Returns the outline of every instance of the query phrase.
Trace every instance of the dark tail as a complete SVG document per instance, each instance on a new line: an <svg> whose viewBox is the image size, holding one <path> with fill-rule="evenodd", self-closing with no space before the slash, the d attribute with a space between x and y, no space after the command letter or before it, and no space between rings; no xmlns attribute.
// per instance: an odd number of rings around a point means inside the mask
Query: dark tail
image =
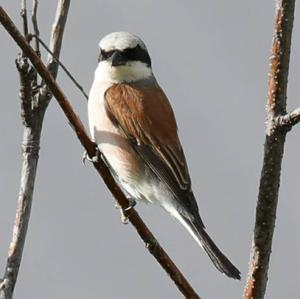
<svg viewBox="0 0 300 299"><path fill-rule="evenodd" d="M183 216L182 217L184 224L188 230L196 240L203 248L217 269L221 272L225 274L229 277L236 279L241 279L240 272L219 249L213 241L206 232L200 217L199 216L199 221L192 221Z"/></svg>

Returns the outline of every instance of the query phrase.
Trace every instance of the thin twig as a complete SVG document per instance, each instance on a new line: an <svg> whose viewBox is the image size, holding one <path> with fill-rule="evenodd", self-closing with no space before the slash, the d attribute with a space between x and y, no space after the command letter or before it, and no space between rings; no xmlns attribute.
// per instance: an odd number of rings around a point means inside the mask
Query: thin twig
<svg viewBox="0 0 300 299"><path fill-rule="evenodd" d="M63 32L64 30L68 12L70 4L70 0L59 0L57 6L56 14L51 33L50 45L49 47L52 54L48 54L47 67L48 69L54 78L56 78L57 73L59 64L57 62L53 57L59 58L60 51L61 49Z"/></svg>
<svg viewBox="0 0 300 299"><path fill-rule="evenodd" d="M28 60L24 51L23 55L18 58L16 62L20 77L20 86L21 114L24 126L23 140L22 145L22 164L20 188L15 221L12 239L10 245L4 277L0 282L0 299L12 299L15 286L17 279L28 226L29 222L36 174L39 154L40 139L44 116L47 106L47 104L50 100L51 95L38 91L33 92L32 88L37 78L35 70L28 64ZM63 30L60 33L62 39ZM21 2L24 6L25 1ZM45 90L42 86L40 89ZM28 37L28 31L26 36Z"/></svg>
<svg viewBox="0 0 300 299"><path fill-rule="evenodd" d="M38 37L39 37L40 32L39 31L37 19L38 4L38 0L33 0L32 9L32 18L31 16L33 26L34 36L36 37L35 40L35 50L38 55L39 56L40 56L39 41Z"/></svg>
<svg viewBox="0 0 300 299"><path fill-rule="evenodd" d="M28 28L27 11L27 5L26 0L21 0L21 12L20 14L23 21L23 32L26 39L27 41L28 35Z"/></svg>
<svg viewBox="0 0 300 299"><path fill-rule="evenodd" d="M83 88L73 76L64 65L58 58L54 56L54 54L47 46L40 37L39 37L35 35L29 35L29 39L31 39L33 36L36 40L40 41L39 42L45 49L61 67L65 72L67 75L75 85L81 92L86 99L88 100L88 96L86 92L85 92Z"/></svg>
<svg viewBox="0 0 300 299"><path fill-rule="evenodd" d="M57 84L45 66L23 37L18 31L15 26L1 6L0 7L0 21L15 41L26 54L40 75L45 81L61 107L77 135L78 138L90 157L94 157L97 153L97 145L91 141L87 134L81 121L75 113L72 107L61 89ZM157 241L134 209L134 207L125 213L129 220L135 228L140 236L142 238L151 254L152 254L171 278L178 288L186 298L193 299L200 298L183 275ZM118 202L124 209L129 206L129 202L115 182L103 160L100 158L93 163L98 172L102 177L107 186Z"/></svg>
<svg viewBox="0 0 300 299"><path fill-rule="evenodd" d="M294 15L295 0L278 0L276 4L275 24L273 40L268 89L268 100L267 107L268 111L267 120L266 139L264 149L264 158L260 181L253 240L252 249L249 265L249 271L243 299L260 299L264 298L268 277L268 272L276 215L281 168L285 140L288 129L287 127L278 126L277 118L286 115L286 97L288 77L291 39Z"/></svg>

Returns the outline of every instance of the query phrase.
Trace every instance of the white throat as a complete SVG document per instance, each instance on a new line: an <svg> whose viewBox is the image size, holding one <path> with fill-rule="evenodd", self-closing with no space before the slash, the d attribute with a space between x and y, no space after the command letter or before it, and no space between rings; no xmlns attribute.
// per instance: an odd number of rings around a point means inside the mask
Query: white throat
<svg viewBox="0 0 300 299"><path fill-rule="evenodd" d="M110 63L106 61L101 61L98 66L95 72L95 80L112 82L113 83L132 82L146 79L153 76L152 69L145 64L139 61L135 61L129 62L125 65L114 67L112 67Z"/></svg>

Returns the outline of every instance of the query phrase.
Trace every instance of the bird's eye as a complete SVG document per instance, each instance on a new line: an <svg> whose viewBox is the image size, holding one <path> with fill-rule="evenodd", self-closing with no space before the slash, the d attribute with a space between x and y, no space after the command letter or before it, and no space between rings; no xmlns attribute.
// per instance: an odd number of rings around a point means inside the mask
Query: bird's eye
<svg viewBox="0 0 300 299"><path fill-rule="evenodd" d="M127 58L127 60L135 60L137 56L137 53L136 48L130 48L126 49L122 52L123 56Z"/></svg>
<svg viewBox="0 0 300 299"><path fill-rule="evenodd" d="M107 51L101 50L99 56L98 61L102 61L106 60L110 58L114 52L114 50L110 51Z"/></svg>
<svg viewBox="0 0 300 299"><path fill-rule="evenodd" d="M149 66L151 66L151 60L149 55L148 52L139 45L135 46L137 47L132 48L128 48L122 51L122 56L127 59L125 60L132 61L139 61L145 63Z"/></svg>

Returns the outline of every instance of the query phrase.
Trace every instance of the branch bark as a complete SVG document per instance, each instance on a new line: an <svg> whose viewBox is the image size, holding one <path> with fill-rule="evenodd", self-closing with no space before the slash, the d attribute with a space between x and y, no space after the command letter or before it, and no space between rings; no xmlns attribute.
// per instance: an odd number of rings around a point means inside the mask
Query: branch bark
<svg viewBox="0 0 300 299"><path fill-rule="evenodd" d="M28 33L28 27L27 10L27 5L26 0L21 0L21 13L20 13L23 23L23 32L26 39L27 41Z"/></svg>
<svg viewBox="0 0 300 299"><path fill-rule="evenodd" d="M39 37L39 31L37 18L38 4L38 0L33 0L32 9L32 14L31 18L33 27L34 35L38 37ZM37 38L35 40L35 50L38 55L39 57L40 55L39 42Z"/></svg>
<svg viewBox="0 0 300 299"><path fill-rule="evenodd" d="M244 294L244 299L260 299L264 298L268 277L268 272L276 214L282 160L286 135L290 128L290 125L297 122L299 117L299 111L296 111L289 116L286 116L286 99L288 76L291 41L295 4L295 0L276 0L275 25L273 39L271 61L269 74L267 111L267 119L266 138L264 148L264 158L260 181L253 240L252 249L249 265L249 272Z"/></svg>
<svg viewBox="0 0 300 299"><path fill-rule="evenodd" d="M282 116L279 116L277 119L277 125L283 127L287 127L287 129L291 129L292 127L293 126L300 122L300 107L298 107L291 112Z"/></svg>
<svg viewBox="0 0 300 299"><path fill-rule="evenodd" d="M98 154L97 149L97 145L91 141L87 134L81 121L74 111L67 98L63 92L40 59L22 36L1 6L0 7L0 21L7 31L23 51L30 60L39 74L43 78L60 105L74 130L76 133L78 138L90 157L94 157ZM189 283L158 242L139 216L133 207L132 209L125 211L125 215L135 228L142 239L145 243L146 247L159 263L171 278L178 288L186 298L193 299L200 299L199 295L195 292ZM129 202L115 182L103 160L99 157L93 164L96 169L113 195L120 205L125 209L129 206Z"/></svg>
<svg viewBox="0 0 300 299"><path fill-rule="evenodd" d="M57 59L59 59L61 48L62 43L62 39L64 31L68 13L71 0L59 0L57 6L56 14L53 26L52 27L51 37L50 42L50 50ZM49 54L48 57L47 67L50 73L52 74L53 78L56 78L59 65L57 61L53 58L53 56Z"/></svg>
<svg viewBox="0 0 300 299"><path fill-rule="evenodd" d="M0 299L9 299L13 298L13 294L18 275L20 265L30 217L33 194L39 156L40 140L44 116L47 107L52 95L47 90L49 89L44 85L33 92L33 87L35 87L37 75L35 70L29 64L24 51L23 55L19 56L16 62L17 67L20 77L20 87L21 115L24 127L22 149L22 161L21 178L17 209L12 239L10 244L4 277L0 284ZM59 56L61 42L70 1L59 1L56 19L64 17L64 22L57 31L55 26L50 40L55 40L52 44L57 56ZM28 33L26 5L26 1L22 0L22 14L24 26L24 32L28 39ZM52 62L47 65L51 70L54 79L57 73L58 64ZM34 1L35 16L36 15L37 3L38 2Z"/></svg>

